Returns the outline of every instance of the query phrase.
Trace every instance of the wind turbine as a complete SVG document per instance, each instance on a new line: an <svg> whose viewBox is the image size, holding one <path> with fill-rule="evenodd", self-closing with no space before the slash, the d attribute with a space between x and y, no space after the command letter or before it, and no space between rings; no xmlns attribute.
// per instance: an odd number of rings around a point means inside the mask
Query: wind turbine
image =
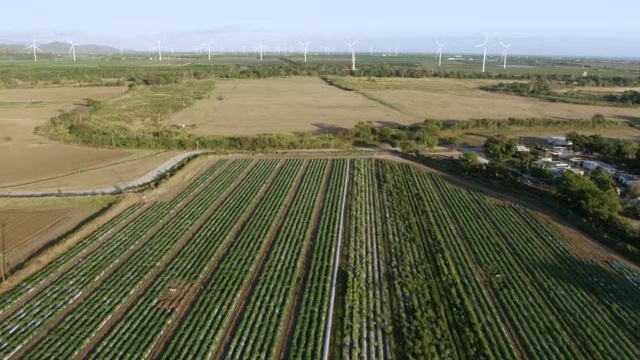
<svg viewBox="0 0 640 360"><path fill-rule="evenodd" d="M476 47L482 47L483 49L483 58L482 71L484 74L485 70L486 59L487 49L487 45L488 35L486 35L483 43L475 46Z"/></svg>
<svg viewBox="0 0 640 360"><path fill-rule="evenodd" d="M161 40L157 40L157 45L156 47L158 51L158 57L159 61L162 61L162 45L160 41Z"/></svg>
<svg viewBox="0 0 640 360"><path fill-rule="evenodd" d="M505 45L500 39L500 44L502 45L503 49L502 55L503 63L503 69L506 69L507 54L507 50L512 44Z"/></svg>
<svg viewBox="0 0 640 360"><path fill-rule="evenodd" d="M348 45L350 52L351 50L352 66L352 70L354 71L356 70L355 59L355 46L357 42L357 40L352 43L347 43L347 47Z"/></svg>
<svg viewBox="0 0 640 360"><path fill-rule="evenodd" d="M304 42L300 42L304 56L304 60L305 64L307 62L307 58L308 46L311 42L312 41L309 41L305 43Z"/></svg>
<svg viewBox="0 0 640 360"><path fill-rule="evenodd" d="M207 42L209 43L204 43L200 45L203 46L207 46L208 48L208 58L209 62L211 59L211 55L212 41Z"/></svg>
<svg viewBox="0 0 640 360"><path fill-rule="evenodd" d="M73 54L73 60L75 63L76 59L75 46L79 46L79 44L75 44L72 40L69 40L69 42L71 46L69 52Z"/></svg>
<svg viewBox="0 0 640 360"><path fill-rule="evenodd" d="M436 42L438 46L437 57L438 55L439 66L441 66L442 48L448 44L445 43L441 44L437 39Z"/></svg>
<svg viewBox="0 0 640 360"><path fill-rule="evenodd" d="M263 52L266 47L267 46L263 45L261 41L259 41L259 44L256 49L259 51L260 56L260 60L262 63L263 59Z"/></svg>
<svg viewBox="0 0 640 360"><path fill-rule="evenodd" d="M25 50L32 48L33 48L34 61L37 61L37 51L43 52L38 46L37 48L36 42L37 41L33 40L33 44L32 45L25 48Z"/></svg>

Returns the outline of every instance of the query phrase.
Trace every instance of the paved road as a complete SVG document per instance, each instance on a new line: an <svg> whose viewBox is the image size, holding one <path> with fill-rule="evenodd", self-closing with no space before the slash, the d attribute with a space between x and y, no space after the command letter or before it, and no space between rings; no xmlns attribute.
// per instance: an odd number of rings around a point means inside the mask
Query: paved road
<svg viewBox="0 0 640 360"><path fill-rule="evenodd" d="M78 196L101 195L110 195L117 194L134 189L145 186L151 183L158 177L180 165L184 161L204 152L201 151L191 151L175 156L164 163L154 170L146 174L139 178L126 183L121 186L117 185L110 187L89 190L57 191L31 192L11 191L0 193L0 198L38 197L55 196Z"/></svg>

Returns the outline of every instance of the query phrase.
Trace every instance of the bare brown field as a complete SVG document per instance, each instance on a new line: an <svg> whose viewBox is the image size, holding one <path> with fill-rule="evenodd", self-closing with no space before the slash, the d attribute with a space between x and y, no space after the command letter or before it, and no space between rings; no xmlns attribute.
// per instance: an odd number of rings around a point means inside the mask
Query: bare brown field
<svg viewBox="0 0 640 360"><path fill-rule="evenodd" d="M63 235L76 226L89 216L111 202L113 198L102 197L90 199L66 199L62 198L52 199L0 199L0 224L4 224L6 257L8 270L25 261L28 257L53 240Z"/></svg>
<svg viewBox="0 0 640 360"><path fill-rule="evenodd" d="M27 183L38 182L38 189L83 188L100 185L113 185L115 177L130 180L142 175L170 157L166 152L102 149L57 143L34 134L34 129L59 113L73 108L75 103L84 98L102 100L123 94L127 89L123 87L87 87L80 88L0 89L0 167L0 192L16 185L23 185ZM88 170L103 167L108 165L114 166L113 170L94 171L90 176L86 176ZM65 176L63 181L46 182L46 180L58 179ZM68 174L77 174L71 181Z"/></svg>
<svg viewBox="0 0 640 360"><path fill-rule="evenodd" d="M413 122L412 119L398 112L371 101L355 93L340 90L327 84L315 77L294 77L251 80L227 80L219 81L208 99L201 100L194 105L173 115L169 120L171 124L180 124L195 125L193 132L199 135L251 135L267 133L315 132L332 131L336 129L353 127L359 121L387 122L408 124Z"/></svg>
<svg viewBox="0 0 640 360"><path fill-rule="evenodd" d="M391 78L377 79L373 81L362 78L343 78L349 87L357 89L382 100L394 106L415 121L421 121L428 117L441 120L465 120L485 118L500 119L512 117L517 118L556 118L560 119L583 118L589 118L596 114L620 118L639 117L638 109L556 103L552 103L536 99L488 92L477 89L479 86L501 82L494 80L442 79L438 78L412 79Z"/></svg>
<svg viewBox="0 0 640 360"><path fill-rule="evenodd" d="M146 151L139 153L135 153L129 156L112 161L94 164L63 174L41 178L34 177L27 181L23 181L6 184L0 190L9 192L14 191L47 191L56 190L65 191L93 189L122 184L142 176L155 169L171 158L181 153L180 151Z"/></svg>

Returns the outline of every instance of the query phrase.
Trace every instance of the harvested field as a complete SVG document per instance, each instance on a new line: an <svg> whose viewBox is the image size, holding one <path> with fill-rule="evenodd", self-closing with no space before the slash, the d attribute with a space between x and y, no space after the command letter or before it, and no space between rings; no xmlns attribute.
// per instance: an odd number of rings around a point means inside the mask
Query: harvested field
<svg viewBox="0 0 640 360"><path fill-rule="evenodd" d="M122 94L127 89L123 87L89 87L79 88L4 89L0 89L0 126L3 130L0 139L0 191L7 190L14 186L29 184L35 182L40 184L38 189L56 189L83 188L100 185L113 185L115 176L110 169L99 172L93 171L90 176L78 176L71 180L67 178L61 181L43 182L73 173L84 173L88 170L107 165L113 165L119 176L126 181L137 177L150 170L152 165L161 163L171 156L167 153L145 151L100 149L57 143L34 134L34 129L59 113L73 108L75 103L84 98L91 98L101 100Z"/></svg>
<svg viewBox="0 0 640 360"><path fill-rule="evenodd" d="M382 100L397 108L414 121L421 121L427 118L431 118L443 120L464 120L484 118L500 119L512 117L517 118L538 118L542 117L566 119L575 118L589 118L598 113L611 117L620 117L625 118L638 116L638 109L556 103L552 103L537 99L487 92L477 89L481 86L501 82L494 80L469 80L430 78L418 79L385 78L372 81L362 78L344 78L340 79L349 87L364 92Z"/></svg>
<svg viewBox="0 0 640 360"><path fill-rule="evenodd" d="M173 115L168 122L172 124L196 125L192 132L198 135L251 135L267 133L315 132L333 131L338 128L350 128L360 121L386 122L407 124L413 122L411 118L369 100L355 93L340 90L327 84L315 77L282 78L241 80L229 80L219 81L208 99L200 100L194 105Z"/></svg>
<svg viewBox="0 0 640 360"><path fill-rule="evenodd" d="M108 198L84 199L64 199L40 199L0 200L0 224L5 224L5 243L7 255L7 266L8 270L21 263L31 255L51 241L61 236L112 200Z"/></svg>

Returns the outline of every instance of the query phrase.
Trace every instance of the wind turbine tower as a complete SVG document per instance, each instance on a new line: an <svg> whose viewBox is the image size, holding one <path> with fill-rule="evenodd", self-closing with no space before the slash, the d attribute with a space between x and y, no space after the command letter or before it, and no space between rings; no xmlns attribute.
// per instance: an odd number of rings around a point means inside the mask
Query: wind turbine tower
<svg viewBox="0 0 640 360"><path fill-rule="evenodd" d="M72 40L69 40L69 42L71 46L69 52L73 54L73 60L75 63L76 59L75 46L79 46L79 44L75 44Z"/></svg>
<svg viewBox="0 0 640 360"><path fill-rule="evenodd" d="M33 48L34 61L37 61L37 51L43 52L38 46L37 48L36 42L37 41L33 40L33 44L30 46L25 48L25 50Z"/></svg>
<svg viewBox="0 0 640 360"><path fill-rule="evenodd" d="M312 41L309 41L305 43L304 42L300 42L304 56L304 60L305 64L307 62L307 58L308 46L311 42Z"/></svg>
<svg viewBox="0 0 640 360"><path fill-rule="evenodd" d="M207 46L208 48L208 59L210 62L211 58L212 41L207 42L209 43L204 43L200 45L203 46Z"/></svg>
<svg viewBox="0 0 640 360"><path fill-rule="evenodd" d="M437 39L436 42L438 46L437 57L438 55L438 66L441 66L442 48L448 44L445 43L441 44Z"/></svg>
<svg viewBox="0 0 640 360"><path fill-rule="evenodd" d="M356 70L355 55L355 46L357 42L357 41L352 42L354 43L347 43L347 47L348 45L350 52L351 50L352 68L353 72L354 71Z"/></svg>
<svg viewBox="0 0 640 360"><path fill-rule="evenodd" d="M260 60L262 63L263 59L263 52L266 47L267 46L263 45L261 41L259 41L259 45L258 45L257 49L259 52L260 56Z"/></svg>
<svg viewBox="0 0 640 360"><path fill-rule="evenodd" d="M502 55L503 63L503 69L506 69L507 55L507 50L512 44L505 45L501 40L500 43L502 45L503 49Z"/></svg>
<svg viewBox="0 0 640 360"><path fill-rule="evenodd" d="M160 40L157 41L158 57L159 61L162 61L162 46Z"/></svg>
<svg viewBox="0 0 640 360"><path fill-rule="evenodd" d="M482 47L483 49L483 56L482 71L484 74L485 70L486 59L487 49L487 44L488 36L487 34L483 43L475 46L476 47Z"/></svg>

